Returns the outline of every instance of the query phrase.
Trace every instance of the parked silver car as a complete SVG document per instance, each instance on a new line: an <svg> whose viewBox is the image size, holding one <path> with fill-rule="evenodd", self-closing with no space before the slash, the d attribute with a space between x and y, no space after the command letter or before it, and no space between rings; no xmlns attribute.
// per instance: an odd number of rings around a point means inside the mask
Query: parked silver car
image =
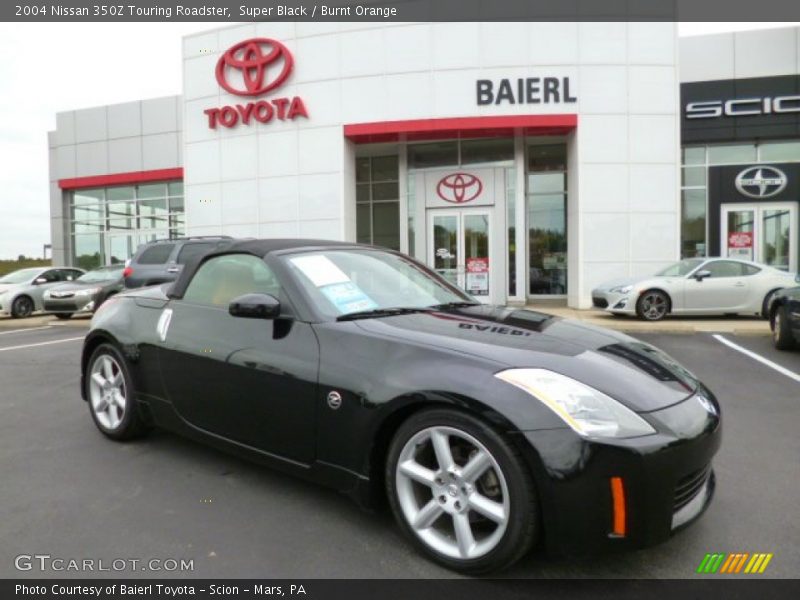
<svg viewBox="0 0 800 600"><path fill-rule="evenodd" d="M22 318L30 316L33 312L43 310L43 296L45 291L64 282L73 281L85 273L82 269L70 267L40 267L36 268L28 268L15 271L0 278L0 315L9 315L15 318Z"/></svg>
<svg viewBox="0 0 800 600"><path fill-rule="evenodd" d="M680 261L649 277L628 278L601 284L592 291L593 306L619 315L635 315L643 319L655 321L664 318L667 314L684 315L702 315L745 314L767 316L770 298L778 290L795 285L795 275L769 266L748 261L729 258L692 258Z"/></svg>

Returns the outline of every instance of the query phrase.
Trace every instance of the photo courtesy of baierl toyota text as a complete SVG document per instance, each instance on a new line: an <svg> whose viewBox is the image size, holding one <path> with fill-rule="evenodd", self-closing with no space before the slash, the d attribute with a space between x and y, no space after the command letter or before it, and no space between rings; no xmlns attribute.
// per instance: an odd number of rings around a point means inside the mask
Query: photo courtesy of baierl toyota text
<svg viewBox="0 0 800 600"><path fill-rule="evenodd" d="M166 599L441 600L708 598L786 599L800 597L800 510L800 20L800 6L794 1L522 0L205 0L197 5L166 0L19 2L0 5L0 352L0 598L13 600Z"/></svg>

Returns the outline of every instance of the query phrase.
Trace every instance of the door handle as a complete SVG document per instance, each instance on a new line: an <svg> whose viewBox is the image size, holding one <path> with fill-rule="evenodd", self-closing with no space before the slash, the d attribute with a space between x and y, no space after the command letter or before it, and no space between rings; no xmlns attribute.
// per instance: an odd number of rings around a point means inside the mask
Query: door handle
<svg viewBox="0 0 800 600"><path fill-rule="evenodd" d="M167 269L167 272L170 273L176 273L180 272L181 268L176 266L177 267L171 267Z"/></svg>
<svg viewBox="0 0 800 600"><path fill-rule="evenodd" d="M737 282L733 285L736 287L745 287L745 284L742 282Z"/></svg>

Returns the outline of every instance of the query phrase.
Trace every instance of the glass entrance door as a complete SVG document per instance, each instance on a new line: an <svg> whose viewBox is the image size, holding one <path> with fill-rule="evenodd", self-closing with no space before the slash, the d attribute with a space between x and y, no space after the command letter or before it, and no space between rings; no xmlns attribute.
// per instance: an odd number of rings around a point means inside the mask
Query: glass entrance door
<svg viewBox="0 0 800 600"><path fill-rule="evenodd" d="M769 265L787 271L797 271L798 218L796 204L789 202L777 203L745 205L735 204L722 205L721 244L723 256L741 258Z"/></svg>
<svg viewBox="0 0 800 600"><path fill-rule="evenodd" d="M491 217L490 210L464 209L442 209L429 211L428 227L429 247L428 262L436 272L455 285L466 291L482 302L491 303L490 222Z"/></svg>

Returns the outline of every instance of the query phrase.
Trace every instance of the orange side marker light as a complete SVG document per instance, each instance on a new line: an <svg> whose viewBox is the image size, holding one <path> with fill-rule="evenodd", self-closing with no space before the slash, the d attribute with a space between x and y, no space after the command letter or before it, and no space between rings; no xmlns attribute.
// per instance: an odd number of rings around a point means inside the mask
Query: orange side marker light
<svg viewBox="0 0 800 600"><path fill-rule="evenodd" d="M616 537L625 537L626 533L626 508L625 495L622 477L611 477L610 482L613 505L613 520L612 535Z"/></svg>

